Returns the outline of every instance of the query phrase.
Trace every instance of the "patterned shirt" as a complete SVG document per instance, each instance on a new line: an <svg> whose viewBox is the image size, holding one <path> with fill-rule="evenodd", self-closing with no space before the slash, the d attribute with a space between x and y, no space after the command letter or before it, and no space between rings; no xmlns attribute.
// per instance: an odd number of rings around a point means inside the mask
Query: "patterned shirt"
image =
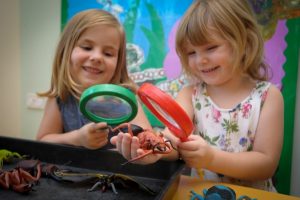
<svg viewBox="0 0 300 200"><path fill-rule="evenodd" d="M195 116L194 122L195 126L195 130L194 134L198 134L204 138L209 144L218 149L229 152L244 152L252 150L255 135L261 110L269 88L271 84L268 82L257 82L255 87L248 96L244 100L234 107L230 109L226 109L218 107L207 94L206 88L206 84L202 83L197 84L194 88L192 99ZM252 182L248 181L243 181L212 172L208 170L201 169L197 170L193 169L192 174L205 179L220 182L225 182L257 188L269 191L276 191L276 190L272 183L271 179L263 181Z"/></svg>

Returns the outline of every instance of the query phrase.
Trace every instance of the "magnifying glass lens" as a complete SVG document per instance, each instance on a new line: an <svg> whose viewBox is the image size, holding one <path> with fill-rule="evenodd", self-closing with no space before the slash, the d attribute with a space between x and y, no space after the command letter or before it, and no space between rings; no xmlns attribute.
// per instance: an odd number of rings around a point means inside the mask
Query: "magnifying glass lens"
<svg viewBox="0 0 300 200"><path fill-rule="evenodd" d="M100 122L105 122L110 125L117 125L122 123L131 121L135 117L137 113L137 104L135 94L128 89L124 87L118 85L110 84L99 84L90 87L85 90L82 95L80 99L80 110L89 120L97 123Z"/></svg>
<svg viewBox="0 0 300 200"><path fill-rule="evenodd" d="M115 119L126 116L131 115L132 111L131 105L130 105L125 101L119 97L107 95L102 95L104 96L97 96L93 98L90 99L87 103L85 107L86 111L87 111L99 117L104 118Z"/></svg>
<svg viewBox="0 0 300 200"><path fill-rule="evenodd" d="M181 141L186 141L187 137L192 133L193 129L193 123L187 114L181 106L169 95L153 85L149 83L143 83L138 90L138 95L141 100L158 119L165 124L171 132L177 137L181 139Z"/></svg>
<svg viewBox="0 0 300 200"><path fill-rule="evenodd" d="M170 115L165 112L164 111L160 106L150 99L148 99L149 103L154 107L157 112L159 112L160 115L171 124L176 127L176 128L181 129L179 125L176 122Z"/></svg>

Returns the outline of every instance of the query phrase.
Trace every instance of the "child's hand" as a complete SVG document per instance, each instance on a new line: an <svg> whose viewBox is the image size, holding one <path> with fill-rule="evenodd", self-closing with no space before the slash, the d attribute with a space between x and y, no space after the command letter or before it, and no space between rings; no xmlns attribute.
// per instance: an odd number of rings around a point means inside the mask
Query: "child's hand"
<svg viewBox="0 0 300 200"><path fill-rule="evenodd" d="M186 163L189 167L198 168L207 168L213 158L213 147L212 147L201 137L197 135L190 135L187 142L178 143L178 151L179 151L182 158Z"/></svg>
<svg viewBox="0 0 300 200"><path fill-rule="evenodd" d="M109 130L107 129L102 129L108 126L106 125L108 124L102 122L98 123L91 123L87 124L79 129L78 131L79 135L80 145L90 149L95 149L100 148L107 144L108 140L108 136Z"/></svg>
<svg viewBox="0 0 300 200"><path fill-rule="evenodd" d="M116 146L116 148L120 154L122 154L125 159L130 160L144 154L146 152L142 149L138 147L140 147L139 140L137 137L133 136L133 137L128 133L124 133L120 132L118 135L111 138L111 143ZM149 164L154 163L160 159L161 158L161 154L150 154L145 157L135 161L132 163L141 164Z"/></svg>

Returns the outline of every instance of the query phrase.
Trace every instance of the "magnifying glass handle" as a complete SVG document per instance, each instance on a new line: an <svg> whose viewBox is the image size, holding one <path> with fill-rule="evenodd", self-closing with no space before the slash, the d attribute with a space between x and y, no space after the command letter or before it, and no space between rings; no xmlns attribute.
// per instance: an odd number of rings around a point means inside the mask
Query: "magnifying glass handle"
<svg viewBox="0 0 300 200"><path fill-rule="evenodd" d="M186 142L187 140L187 138L180 138L181 142Z"/></svg>

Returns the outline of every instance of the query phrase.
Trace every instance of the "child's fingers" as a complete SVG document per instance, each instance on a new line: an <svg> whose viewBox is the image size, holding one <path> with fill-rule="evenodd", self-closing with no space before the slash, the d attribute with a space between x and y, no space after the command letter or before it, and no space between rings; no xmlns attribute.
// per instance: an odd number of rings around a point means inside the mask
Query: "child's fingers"
<svg viewBox="0 0 300 200"><path fill-rule="evenodd" d="M189 136L187 141L186 142L182 142L178 143L178 148L182 150L193 151L194 151L198 150L201 145L203 141L203 139L198 136L192 135L194 136Z"/></svg>
<svg viewBox="0 0 300 200"><path fill-rule="evenodd" d="M189 141L186 142L178 143L178 149L183 150L181 151L185 150L192 151L192 150L196 150L195 146L194 148L195 145L193 145L193 142Z"/></svg>
<svg viewBox="0 0 300 200"><path fill-rule="evenodd" d="M108 123L101 122L100 123L96 123L94 127L95 131L95 132L100 133L98 132L103 132L108 133L109 132L109 128L107 124Z"/></svg>
<svg viewBox="0 0 300 200"><path fill-rule="evenodd" d="M103 139L101 140L100 140L98 144L99 146L97 147L102 147L107 144L108 140L109 139Z"/></svg>
<svg viewBox="0 0 300 200"><path fill-rule="evenodd" d="M117 137L116 143L116 147L118 151L122 154L122 148L123 136L124 134L120 132L121 133L117 133L119 134L115 137Z"/></svg>
<svg viewBox="0 0 300 200"><path fill-rule="evenodd" d="M123 155L127 160L130 159L131 159L131 148L132 138L130 134L126 133L124 135L123 133L123 138L121 144L121 149L122 147L121 151Z"/></svg>
<svg viewBox="0 0 300 200"><path fill-rule="evenodd" d="M116 146L117 141L118 137L117 136L113 136L110 140L110 142L111 144Z"/></svg>
<svg viewBox="0 0 300 200"><path fill-rule="evenodd" d="M130 157L131 157L130 159L134 158L138 156L138 150L140 146L139 143L139 139L136 137L132 137L131 144L131 146L130 151L131 149Z"/></svg>
<svg viewBox="0 0 300 200"><path fill-rule="evenodd" d="M85 129L88 133L96 133L98 128L99 128L99 125L95 124L97 123L92 122L91 123L84 125Z"/></svg>

